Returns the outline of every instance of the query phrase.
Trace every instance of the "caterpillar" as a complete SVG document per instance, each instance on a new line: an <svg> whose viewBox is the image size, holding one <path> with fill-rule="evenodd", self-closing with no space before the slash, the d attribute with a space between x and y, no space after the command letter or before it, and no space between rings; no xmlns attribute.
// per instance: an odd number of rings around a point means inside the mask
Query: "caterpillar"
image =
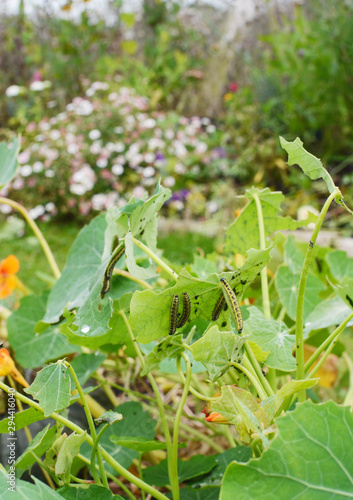
<svg viewBox="0 0 353 500"><path fill-rule="evenodd" d="M178 295L174 295L173 298L170 309L169 333L169 335L173 335L175 333L177 326L177 322L179 303L179 299Z"/></svg>
<svg viewBox="0 0 353 500"><path fill-rule="evenodd" d="M227 301L232 310L238 332L241 335L243 328L243 320L240 307L235 293L225 278L221 278L220 281L222 285L224 291L228 300Z"/></svg>
<svg viewBox="0 0 353 500"><path fill-rule="evenodd" d="M191 310L191 302L187 292L183 292L183 311L181 316L177 324L177 328L179 328L183 327L189 318Z"/></svg>
<svg viewBox="0 0 353 500"><path fill-rule="evenodd" d="M220 314L226 305L226 301L224 296L223 293L222 293L216 303L212 313L212 321L216 321L219 318Z"/></svg>
<svg viewBox="0 0 353 500"><path fill-rule="evenodd" d="M123 255L125 251L125 245L126 244L122 243L113 254L109 262L107 267L103 278L103 282L100 294L100 298L103 299L106 293L108 293L110 289L111 285L111 279L115 265Z"/></svg>

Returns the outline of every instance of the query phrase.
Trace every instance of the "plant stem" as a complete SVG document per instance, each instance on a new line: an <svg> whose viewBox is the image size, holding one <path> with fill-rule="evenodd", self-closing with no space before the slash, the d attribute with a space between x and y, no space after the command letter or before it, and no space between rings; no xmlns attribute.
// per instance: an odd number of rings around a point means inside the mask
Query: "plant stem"
<svg viewBox="0 0 353 500"><path fill-rule="evenodd" d="M209 401L214 400L212 399L214 398L205 396L192 387L190 383L189 386L189 391L198 398L205 401ZM179 359L179 363L177 363L177 369L180 376L180 377L185 385L186 381L186 379L181 369L180 359L178 358Z"/></svg>
<svg viewBox="0 0 353 500"><path fill-rule="evenodd" d="M181 353L183 358L186 366L186 374L184 386L175 417L175 421L173 431L172 463L172 469L176 470L177 474L178 486L179 484L178 473L178 447L179 429L180 421L184 406L189 392L189 388L191 380L192 371L191 370L191 364L189 359L185 353ZM176 496L174 491L173 494L173 500L179 500L180 496L179 492L179 485ZM177 368L179 373L181 372L181 368L180 363L181 358L179 356L177 359Z"/></svg>
<svg viewBox="0 0 353 500"><path fill-rule="evenodd" d="M91 454L91 470L96 472L95 461L95 457L99 443L101 437L105 430L109 427L109 423L106 423L101 429L95 439ZM107 488L109 489L109 486L106 475L105 476L105 471L102 472L100 464L99 465L99 469L101 474L102 480L103 485ZM104 465L103 468L104 469Z"/></svg>
<svg viewBox="0 0 353 500"><path fill-rule="evenodd" d="M268 381L262 372L261 368L248 342L245 342L244 347L250 363L255 371L256 374L259 381L263 387L265 392L267 396L271 396L275 394L271 387Z"/></svg>
<svg viewBox="0 0 353 500"><path fill-rule="evenodd" d="M148 247L145 245L140 241L133 237L132 238L133 243L141 249L148 255L150 256L153 261L163 269L170 275L172 279L176 281L178 279L178 275L161 259Z"/></svg>
<svg viewBox="0 0 353 500"><path fill-rule="evenodd" d="M147 377L150 383L155 396L160 414L160 418L167 446L168 466L168 472L171 488L172 486L173 497L178 494L179 488L177 469L173 468L172 453L172 441L162 401L158 387L152 374L148 372ZM145 367L145 363L144 358L138 345L124 311L119 311L125 323L131 340L135 348L136 353L140 361L142 369Z"/></svg>
<svg viewBox="0 0 353 500"><path fill-rule="evenodd" d="M346 326L351 319L353 319L353 312L330 334L330 335L318 348L312 355L309 359L305 364L304 369L306 373L319 356L331 343L334 339L339 336Z"/></svg>
<svg viewBox="0 0 353 500"><path fill-rule="evenodd" d="M249 367L250 366L246 367L238 363L234 362L230 364L244 373L255 388L261 400L265 400L268 397L266 393L254 375L250 372ZM245 356L244 355L243 361L244 365L247 361L251 367L249 360L247 360Z"/></svg>
<svg viewBox="0 0 353 500"><path fill-rule="evenodd" d="M128 279L137 283L144 287L144 288L152 290L153 288L151 285L144 280L136 277L127 271L122 269L114 269L113 273L127 278Z"/></svg>
<svg viewBox="0 0 353 500"><path fill-rule="evenodd" d="M268 281L267 274L267 265L260 271L261 282L262 298L264 313L265 317L269 320L271 320L271 313L269 291ZM262 209L261 202L257 194L253 194L253 198L255 201L257 212L258 224L259 230L260 250L266 250L266 239L264 221ZM273 391L276 391L276 372L273 368L269 368L269 382Z"/></svg>
<svg viewBox="0 0 353 500"><path fill-rule="evenodd" d="M296 361L297 365L296 376L296 380L303 380L305 375L304 364L304 353L303 330L303 322L304 300L305 291L307 279L312 258L313 250L319 232L327 212L333 200L340 193L336 188L330 195L326 201L318 217L310 240L307 249L300 278L297 303L296 308ZM305 389L298 392L298 399L300 403L306 400L306 392Z"/></svg>
<svg viewBox="0 0 353 500"><path fill-rule="evenodd" d="M92 450L92 454L94 449L97 445L97 436L95 427L92 416L90 411L84 394L81 386L74 370L70 364L66 360L64 363L69 369L72 376L81 400L82 406L83 406L94 444ZM102 456L99 448L97 448L97 459L102 480L103 484L108 488L108 482L105 473ZM101 484L101 482L94 466L91 471L95 481L97 484ZM93 456L94 459L94 453Z"/></svg>
<svg viewBox="0 0 353 500"><path fill-rule="evenodd" d="M139 452L138 467L139 475L141 479L143 479L143 475L142 466L141 461L142 463L142 457L143 453L141 452ZM142 499L140 500L145 500L145 492L143 491L142 490L141 495Z"/></svg>
<svg viewBox="0 0 353 500"><path fill-rule="evenodd" d="M135 476L122 466L105 450L101 449L102 456L107 463L120 475L139 488L144 490L158 500L169 500L166 496L151 486ZM47 417L54 419L78 434L84 434L87 432L68 419L57 413L54 412ZM37 403L17 391L14 394L12 391L12 395L31 407L42 413L45 411ZM0 389L4 390L8 394L11 388L2 382L0 380ZM85 441L92 447L94 444L92 437L86 433Z"/></svg>
<svg viewBox="0 0 353 500"><path fill-rule="evenodd" d="M6 198L0 197L0 203L9 205L20 213L25 219L33 231L39 242L42 248L50 266L54 276L56 279L60 279L61 274L50 248L47 242L39 228L32 218L30 216L28 212L23 206L16 202L12 200Z"/></svg>

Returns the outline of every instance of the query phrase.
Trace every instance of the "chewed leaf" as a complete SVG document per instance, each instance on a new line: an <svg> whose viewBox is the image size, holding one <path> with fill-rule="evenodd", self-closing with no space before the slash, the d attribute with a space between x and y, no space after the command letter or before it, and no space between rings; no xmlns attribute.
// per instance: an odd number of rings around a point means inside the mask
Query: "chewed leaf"
<svg viewBox="0 0 353 500"><path fill-rule="evenodd" d="M30 387L24 390L38 400L45 416L48 416L55 411L59 411L68 406L70 402L70 397L71 385L68 371L63 361L58 361L57 363L46 366L39 372Z"/></svg>
<svg viewBox="0 0 353 500"><path fill-rule="evenodd" d="M303 143L298 137L292 142L287 141L282 137L280 137L280 142L282 147L288 154L288 165L291 166L295 164L298 164L305 174L312 180L323 179L330 193L332 193L336 190L338 194L335 198L335 201L345 208L348 212L352 213L345 204L341 193L334 183L332 178L328 172L324 167L320 159L319 159L307 151L303 147Z"/></svg>
<svg viewBox="0 0 353 500"><path fill-rule="evenodd" d="M249 248L260 248L260 242L258 221L257 208L255 198L259 200L263 214L266 236L270 236L273 232L283 230L293 230L300 227L306 226L311 222L315 222L317 217L310 213L306 220L297 221L288 216L284 217L281 214L281 205L284 199L284 195L280 192L272 192L268 187L262 190L252 187L246 191L246 197L250 200L236 219L227 229L227 235L226 250L243 254L244 256Z"/></svg>
<svg viewBox="0 0 353 500"><path fill-rule="evenodd" d="M141 371L141 376L144 376L151 371L156 368L157 368L160 362L167 358L172 359L181 355L181 354L185 349L182 345L183 338L181 334L169 337L159 343L154 347L153 351L148 354L145 360L145 366L142 372Z"/></svg>
<svg viewBox="0 0 353 500"><path fill-rule="evenodd" d="M237 295L239 297L271 259L270 251L278 242L283 240L284 236L278 233L270 246L265 250L256 250L252 249L247 252L248 256L243 266L234 271L220 274L211 274L205 279L201 280L190 275L186 270L182 270L176 284L160 293L149 290L141 292L135 292L131 301L131 314L129 322L138 335L137 341L147 343L158 338L166 336L169 330L169 315L173 295L180 295L180 299L183 292L187 292L191 302L191 311L188 323L201 316L211 322L213 310L222 292L220 278L225 278ZM224 312L216 323L220 325L224 322ZM230 313L227 310L228 318Z"/></svg>
<svg viewBox="0 0 353 500"><path fill-rule="evenodd" d="M248 337L236 335L232 332L220 331L216 325L208 330L206 334L201 337L198 341L191 345L191 351L195 360L200 361L204 364L208 371L212 381L216 381L221 376L231 367L233 363L240 363L244 353L244 344Z"/></svg>

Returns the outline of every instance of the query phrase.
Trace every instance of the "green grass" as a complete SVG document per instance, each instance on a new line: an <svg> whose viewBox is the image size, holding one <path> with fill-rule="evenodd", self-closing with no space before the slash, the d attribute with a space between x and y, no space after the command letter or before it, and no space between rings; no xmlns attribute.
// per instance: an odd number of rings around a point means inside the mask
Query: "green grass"
<svg viewBox="0 0 353 500"><path fill-rule="evenodd" d="M43 289L48 288L48 284L53 275L39 242L28 227L25 227L25 233L21 237L16 234L11 234L12 230L10 224L1 224L0 229L0 236L6 232L9 238L0 240L0 261L12 253L20 260L20 269L18 276L25 285L35 293L39 294ZM214 239L198 234L179 232L173 233L158 238L158 246L163 252L164 258L175 264L182 265L193 262L193 255L197 252L197 248L201 248L206 254L212 252L215 246ZM64 268L68 252L80 229L77 224L70 222L52 223L37 223L47 241L53 253L60 270Z"/></svg>

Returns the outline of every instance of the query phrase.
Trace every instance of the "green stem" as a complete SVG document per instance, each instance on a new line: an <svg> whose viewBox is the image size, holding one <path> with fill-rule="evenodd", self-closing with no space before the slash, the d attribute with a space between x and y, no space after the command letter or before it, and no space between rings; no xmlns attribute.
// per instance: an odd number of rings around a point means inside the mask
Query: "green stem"
<svg viewBox="0 0 353 500"><path fill-rule="evenodd" d="M209 401L213 400L213 397L208 397L199 392L190 385L192 384L189 384L189 391L198 398L205 401ZM180 377L185 385L186 381L186 380L184 375L181 369L180 361L180 359L178 364L177 362L177 369L180 376Z"/></svg>
<svg viewBox="0 0 353 500"><path fill-rule="evenodd" d="M97 439L96 431L92 416L80 383L72 366L66 361L64 363L69 369L79 394L89 427L93 441L96 443ZM99 448L97 448L97 459L102 480L103 484L108 484L104 468L102 456ZM101 485L101 482L94 466L91 472L96 483Z"/></svg>
<svg viewBox="0 0 353 500"><path fill-rule="evenodd" d="M297 303L296 308L296 361L297 365L296 376L296 380L303 380L305 375L304 362L303 321L304 299L306 284L310 267L315 243L326 214L333 200L340 193L336 188L327 199L318 217L310 240L307 249L300 278ZM298 392L298 399L300 403L306 400L306 390L302 390Z"/></svg>
<svg viewBox="0 0 353 500"><path fill-rule="evenodd" d="M271 313L269 291L268 281L267 274L267 266L265 266L260 273L261 282L262 298L264 313L265 317L269 320L271 320ZM266 250L266 241L264 221L262 209L261 202L257 194L254 194L253 197L256 205L259 231L260 250ZM276 372L273 368L269 368L269 382L273 391L276 391L277 382L276 381Z"/></svg>
<svg viewBox="0 0 353 500"><path fill-rule="evenodd" d="M178 278L178 274L176 273L161 259L148 247L145 245L140 241L133 237L132 238L133 243L141 249L148 255L149 255L154 262L168 273L171 277L173 279L176 281Z"/></svg>
<svg viewBox="0 0 353 500"><path fill-rule="evenodd" d="M54 276L57 279L59 279L61 275L60 271L56 263L55 259L47 242L39 228L32 218L30 216L28 212L23 206L16 202L12 200L6 198L0 197L0 203L10 205L14 209L21 213L33 231L39 242L42 248L50 266Z"/></svg>
<svg viewBox="0 0 353 500"><path fill-rule="evenodd" d="M143 453L141 452L139 452L138 467L138 468L140 479L143 479L142 462L142 457ZM143 491L141 492L142 500L145 500L145 492Z"/></svg>
<svg viewBox="0 0 353 500"><path fill-rule="evenodd" d="M131 500L137 500L137 499L119 479L108 471L106 471L106 475L124 491ZM84 456L78 453L77 458L84 462L88 465L92 462L88 459ZM98 469L98 465L96 463L94 468Z"/></svg>
<svg viewBox="0 0 353 500"><path fill-rule="evenodd" d="M248 359L249 361L255 371L256 374L259 381L268 397L274 395L274 392L265 376L263 374L260 366L248 342L248 341L244 344L246 355L247 353Z"/></svg>
<svg viewBox="0 0 353 500"><path fill-rule="evenodd" d="M242 365L240 364L235 362L231 363L234 367L240 370L244 373L255 388L261 400L265 400L268 397L266 393L254 374L251 373L249 368L252 366L245 356L244 356ZM246 367L242 366L247 363L251 366Z"/></svg>
<svg viewBox="0 0 353 500"><path fill-rule="evenodd" d="M175 421L173 431L172 463L172 469L176 471L177 475L178 484L179 486L178 471L178 448L179 432L179 428L181 417L186 400L189 392L189 388L191 380L192 371L191 370L191 364L189 359L185 353L182 353L183 358L186 366L186 374L184 386L175 417ZM173 493L173 500L179 500L180 496L178 486L178 491ZM181 373L181 368L180 363L181 359L179 356L177 359L177 364L178 372Z"/></svg>
<svg viewBox="0 0 353 500"><path fill-rule="evenodd" d="M139 284L143 287L147 289L152 290L153 288L151 285L144 280L136 277L127 271L122 269L114 269L113 273L116 275L119 275L125 277L130 280L135 282Z"/></svg>
<svg viewBox="0 0 353 500"><path fill-rule="evenodd" d="M160 392L152 374L148 372L147 377L151 385L153 391L155 395L158 407L160 414L160 418L166 442L167 447L168 465L168 472L171 488L172 486L173 497L178 494L179 488L177 470L172 467L173 464L172 459L172 442L170 433L163 405L163 402L160 395ZM140 361L142 369L145 367L145 363L144 358L140 350L129 323L125 314L123 311L119 311L124 321L128 331L131 340L135 348L136 353Z"/></svg>
<svg viewBox="0 0 353 500"><path fill-rule="evenodd" d="M131 473L117 462L110 454L103 449L101 449L103 459L120 475L139 488L144 490L152 495L152 497L158 500L169 500L166 496L148 484L142 481ZM47 417L53 419L80 435L87 433L83 429L58 413L54 412ZM19 392L15 391L12 395L26 404L44 414L44 410L36 403ZM7 394L13 390L8 386L0 381L0 389L4 390ZM92 437L90 435L86 434L85 440L91 448L94 444Z"/></svg>
<svg viewBox="0 0 353 500"><path fill-rule="evenodd" d="M304 369L306 373L309 370L312 365L320 355L331 343L334 339L339 336L346 326L351 319L353 319L353 312L330 334L330 335L318 348L312 355L309 359L305 364Z"/></svg>
<svg viewBox="0 0 353 500"><path fill-rule="evenodd" d="M106 423L101 429L98 434L94 440L94 444L92 448L91 455L91 465L92 475L94 470L95 475L96 473L95 458L100 439L105 430L109 427L109 423ZM109 486L106 475L105 474L105 470L102 475L102 472L101 467L99 464L99 469L101 474L102 480L103 485L107 488L109 488ZM98 479L99 481L99 476Z"/></svg>

